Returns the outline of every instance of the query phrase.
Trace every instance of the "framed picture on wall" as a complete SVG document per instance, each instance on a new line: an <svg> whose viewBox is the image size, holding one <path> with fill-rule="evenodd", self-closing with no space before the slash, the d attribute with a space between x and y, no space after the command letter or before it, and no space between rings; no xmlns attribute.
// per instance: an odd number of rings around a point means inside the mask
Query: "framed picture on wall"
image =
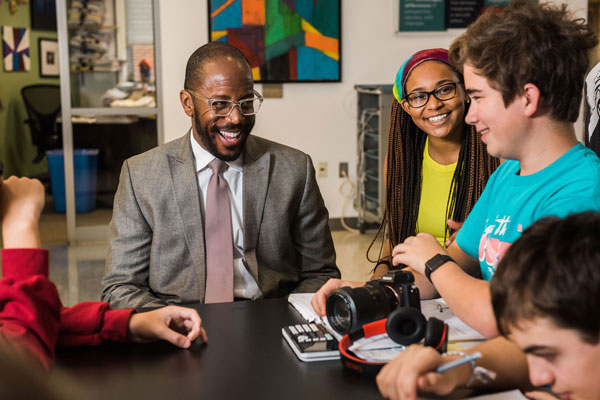
<svg viewBox="0 0 600 400"><path fill-rule="evenodd" d="M55 31L57 30L56 19L56 0L30 0L31 24L32 29L37 30L46 30Z"/></svg>
<svg viewBox="0 0 600 400"><path fill-rule="evenodd" d="M59 76L58 51L58 44L57 40L45 38L39 38L39 59L40 77L47 78L56 78Z"/></svg>
<svg viewBox="0 0 600 400"><path fill-rule="evenodd" d="M210 41L219 41L231 44L239 49L249 60L255 82L262 83L307 82L341 82L341 31L340 0L246 0L242 1L222 0L208 0L209 30Z"/></svg>
<svg viewBox="0 0 600 400"><path fill-rule="evenodd" d="M30 30L27 28L14 27L8 26L2 26L2 46L4 69L6 71L30 71Z"/></svg>

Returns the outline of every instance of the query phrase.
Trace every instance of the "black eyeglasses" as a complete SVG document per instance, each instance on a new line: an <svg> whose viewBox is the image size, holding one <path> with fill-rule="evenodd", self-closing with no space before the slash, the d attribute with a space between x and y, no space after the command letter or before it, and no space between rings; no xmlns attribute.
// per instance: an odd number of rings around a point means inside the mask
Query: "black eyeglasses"
<svg viewBox="0 0 600 400"><path fill-rule="evenodd" d="M407 95L406 98L410 106L414 108L420 108L426 105L430 98L430 94L440 101L446 101L451 99L455 97L457 92L456 88L459 82L451 82L442 85L438 87L432 91L428 92L421 92L419 91L413 92Z"/></svg>

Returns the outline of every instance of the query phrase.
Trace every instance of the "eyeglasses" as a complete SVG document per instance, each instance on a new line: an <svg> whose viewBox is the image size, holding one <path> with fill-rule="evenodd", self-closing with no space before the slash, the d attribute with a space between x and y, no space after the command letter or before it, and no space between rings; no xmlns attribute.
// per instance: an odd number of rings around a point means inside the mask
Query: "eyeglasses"
<svg viewBox="0 0 600 400"><path fill-rule="evenodd" d="M428 92L413 92L407 95L406 98L410 106L414 108L421 108L427 104L432 94L437 100L442 101L446 101L451 99L456 96L456 88L459 82L451 82L442 85L438 87L432 91Z"/></svg>
<svg viewBox="0 0 600 400"><path fill-rule="evenodd" d="M261 107L263 100L263 98L260 93L254 90L254 97L240 100L238 101L219 99L209 99L196 92L189 89L186 89L190 94L206 102L213 113L219 117L226 117L230 115L236 105L239 107L240 111L243 115L248 116L257 114Z"/></svg>

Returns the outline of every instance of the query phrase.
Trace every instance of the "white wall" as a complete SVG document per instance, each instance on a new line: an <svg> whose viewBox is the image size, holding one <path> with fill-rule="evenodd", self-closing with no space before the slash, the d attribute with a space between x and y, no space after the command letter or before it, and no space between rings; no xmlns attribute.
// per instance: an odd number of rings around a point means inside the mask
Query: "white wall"
<svg viewBox="0 0 600 400"><path fill-rule="evenodd" d="M329 163L329 173L327 178L317 178L331 218L341 217L344 199L338 192L343 179L337 178L339 162L350 162L350 179L355 180L356 158L356 99L354 84L371 84L392 83L398 68L405 59L422 48L448 47L454 38L461 34L463 30L435 33L395 33L396 0L344 0L342 4L342 83L318 83L284 84L282 99L267 99L258 115L253 133L300 149L311 155L315 164L325 161ZM178 94L183 85L185 65L190 53L208 41L207 0L160 0L160 23L162 54L162 75L164 95L164 142L172 140L184 134L190 126L190 122L181 109ZM587 17L587 0L570 0L569 5L581 17ZM350 206L346 216L355 216L356 212Z"/></svg>

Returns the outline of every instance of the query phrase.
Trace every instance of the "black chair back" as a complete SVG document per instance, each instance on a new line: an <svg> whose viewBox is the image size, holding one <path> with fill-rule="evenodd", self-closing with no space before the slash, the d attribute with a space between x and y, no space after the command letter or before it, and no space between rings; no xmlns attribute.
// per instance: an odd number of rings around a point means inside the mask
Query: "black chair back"
<svg viewBox="0 0 600 400"><path fill-rule="evenodd" d="M44 158L46 150L48 150L62 147L62 132L58 132L57 119L58 114L60 111L60 86L51 84L38 84L22 87L21 94L27 111L28 119L24 121L29 125L33 144L37 149L37 154L32 163L38 163Z"/></svg>

